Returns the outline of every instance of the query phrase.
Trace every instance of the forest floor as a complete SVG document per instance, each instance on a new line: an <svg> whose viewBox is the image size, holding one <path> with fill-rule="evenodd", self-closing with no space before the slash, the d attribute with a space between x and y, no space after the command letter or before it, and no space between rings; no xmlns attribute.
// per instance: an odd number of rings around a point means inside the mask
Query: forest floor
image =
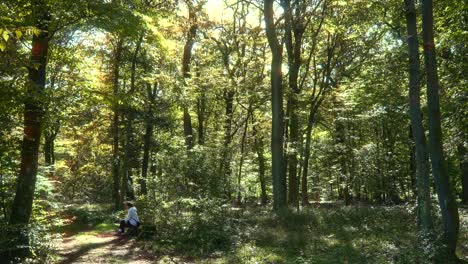
<svg viewBox="0 0 468 264"><path fill-rule="evenodd" d="M237 226L225 235L230 246L221 246L208 252L196 253L202 246L198 240L188 245L185 241L182 246L176 246L176 238L170 245L165 242L152 239L138 239L115 236L117 224L109 220L109 212L98 207L85 207L75 208L64 215L62 225L55 230L62 235L56 241L56 263L132 263L136 264L155 263L293 263L301 264L320 263L414 263L415 259L419 259L414 221L414 216L407 207L401 206L376 207L366 206L360 207L324 206L318 205L299 213L292 213L280 218L274 217L266 208L256 207L240 212L237 208L232 216ZM461 229L458 254L463 260L468 261L468 208L460 208ZM114 214L113 219L119 218Z"/></svg>
<svg viewBox="0 0 468 264"><path fill-rule="evenodd" d="M79 215L64 215L61 224L55 230L59 235L54 242L55 246L56 256L55 263L65 264L72 263L121 263L140 264L153 263L153 256L140 248L135 239L125 236L116 236L116 230L117 224L107 222L97 223L99 219L92 219L81 211L76 211Z"/></svg>
<svg viewBox="0 0 468 264"><path fill-rule="evenodd" d="M59 242L57 249L59 253L59 258L57 263L122 263L141 264L152 263L152 256L142 250L136 245L136 241L121 237L115 236L115 231L104 231L98 232L100 233L90 231L62 238Z"/></svg>

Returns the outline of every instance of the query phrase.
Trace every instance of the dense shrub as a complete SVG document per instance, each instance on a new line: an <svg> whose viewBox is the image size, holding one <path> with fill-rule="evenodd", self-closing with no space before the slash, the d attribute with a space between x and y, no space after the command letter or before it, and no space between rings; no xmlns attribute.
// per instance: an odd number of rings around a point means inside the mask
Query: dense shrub
<svg viewBox="0 0 468 264"><path fill-rule="evenodd" d="M233 226L228 216L228 212L220 200L183 198L168 202L159 202L159 206L150 207L142 204L140 210L147 223L154 226L152 233L149 237L154 241L154 250L162 253L166 253L174 251L197 255L205 255L215 251L225 249L230 245ZM145 228L143 228L143 235L145 236ZM146 234L147 239L149 234Z"/></svg>

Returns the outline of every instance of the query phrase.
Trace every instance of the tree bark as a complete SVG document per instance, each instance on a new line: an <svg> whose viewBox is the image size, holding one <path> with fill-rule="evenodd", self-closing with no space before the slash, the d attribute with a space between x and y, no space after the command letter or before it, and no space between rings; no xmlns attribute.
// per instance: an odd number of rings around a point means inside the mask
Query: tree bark
<svg viewBox="0 0 468 264"><path fill-rule="evenodd" d="M422 19L424 56L425 60L428 110L429 130L429 146L432 168L432 173L434 177L440 207L442 215L443 231L443 238L447 251L442 253L443 258L456 259L456 248L459 230L459 220L458 209L451 183L450 175L448 174L447 165L444 157L442 139L441 119L439 97L439 86L433 30L433 11L432 0L422 0Z"/></svg>
<svg viewBox="0 0 468 264"><path fill-rule="evenodd" d="M113 146L113 162L112 166L113 184L113 191L114 207L116 211L122 208L120 193L119 191L120 187L120 174L119 176L120 168L119 143L119 117L120 113L119 100L119 89L120 67L123 45L123 38L119 36L115 45L113 52L113 68L112 72L113 84L113 120L112 124Z"/></svg>
<svg viewBox="0 0 468 264"><path fill-rule="evenodd" d="M17 234L15 234L17 247L10 253L15 257L22 257L30 254L29 247L29 236L27 230L23 230L29 222L31 216L37 175L39 150L44 111L41 100L43 96L46 80L46 72L48 51L50 38L48 28L48 24L50 20L50 16L46 4L42 1L38 0L32 2L32 14L35 20L35 25L41 32L33 35L30 62L28 69L28 76L27 91L24 106L24 131L21 149L21 156L20 169L16 184L16 191L11 210L9 225L18 225Z"/></svg>
<svg viewBox="0 0 468 264"><path fill-rule="evenodd" d="M33 14L37 20L36 27L42 32L33 35L30 62L28 69L28 77L27 96L25 100L24 117L24 133L21 151L21 157L20 170L17 181L16 192L12 207L10 218L10 224L28 224L31 215L33 198L35 187L37 173L39 148L44 111L41 100L45 86L46 78L46 71L49 42L48 22L50 18L44 2L39 0L33 2Z"/></svg>
<svg viewBox="0 0 468 264"><path fill-rule="evenodd" d="M285 41L288 60L290 97L288 101L289 121L289 140L292 151L288 151L288 177L289 183L288 202L292 205L297 205L299 200L297 172L298 162L299 128L298 103L298 98L300 94L300 89L298 83L299 71L301 64L302 44L303 34L305 30L305 27L302 23L301 13L301 5L296 6L295 17L292 10L290 0L283 0L282 5L285 12Z"/></svg>
<svg viewBox="0 0 468 264"><path fill-rule="evenodd" d="M184 47L183 57L182 62L182 73L184 80L191 77L190 71L190 67L192 55L192 49L195 42L195 38L197 33L198 25L196 22L196 15L194 10L189 10L189 18L191 25L187 33L187 38ZM187 103L184 104L183 111L183 118L184 134L186 146L189 151L194 147L193 140L193 131L192 122L189 110ZM188 8L191 9L192 7Z"/></svg>
<svg viewBox="0 0 468 264"><path fill-rule="evenodd" d="M461 197L462 201L465 205L468 205L468 160L466 148L463 143L464 142L462 142L457 145L457 148L459 163L461 175L462 189Z"/></svg>
<svg viewBox="0 0 468 264"><path fill-rule="evenodd" d="M253 126L254 147L257 155L257 159L259 168L258 167L259 173L259 179L261 191L261 204L264 205L266 204L268 199L267 196L266 187L265 172L266 170L264 152L263 144L263 140L258 134L257 128L254 124Z"/></svg>
<svg viewBox="0 0 468 264"><path fill-rule="evenodd" d="M131 100L127 102L126 109L126 119L125 142L126 142L125 146L123 164L122 183L128 183L128 181L133 182L132 171L135 161L133 153L134 148L133 143L133 129L134 111ZM130 74L130 89L128 93L128 98L132 98L135 91L137 61L139 53L144 36L144 32L142 32L139 37L136 44L135 50L132 56ZM121 192L122 197L121 201L126 200L126 196L130 196L133 201L134 195L134 188L128 189L128 184L121 184L126 189ZM133 183L132 185L129 187L133 187Z"/></svg>
<svg viewBox="0 0 468 264"><path fill-rule="evenodd" d="M230 198L231 196L231 189L230 185L232 170L231 166L232 154L231 148L232 134L233 107L234 95L234 91L226 90L224 92L225 109L224 134L223 157L222 169L223 168L222 172L224 176L224 190L227 197Z"/></svg>
<svg viewBox="0 0 468 264"><path fill-rule="evenodd" d="M283 93L282 72L281 68L282 64L282 47L279 43L274 20L273 7L273 0L264 0L264 13L266 32L267 37L272 54L271 71L271 91L272 95L271 99L272 107L272 136L271 140L272 160L273 195L273 208L277 211L287 207L286 190L286 179L283 170Z"/></svg>
<svg viewBox="0 0 468 264"><path fill-rule="evenodd" d="M413 133L412 131L411 124L410 122L409 129L409 139L410 143L409 144L409 150L410 154L409 159L409 166L410 180L411 188L409 188L412 192L412 196L416 198L417 196L417 184L416 173L417 175L416 168L416 149L414 141Z"/></svg>
<svg viewBox="0 0 468 264"><path fill-rule="evenodd" d="M54 152L54 143L55 139L52 135L45 133L44 138L44 155L45 163L48 165L52 165L55 163Z"/></svg>
<svg viewBox="0 0 468 264"><path fill-rule="evenodd" d="M243 133L242 135L241 142L240 157L238 173L237 182L237 205L240 206L242 202L242 195L241 191L242 189L241 187L242 171L244 160L244 155L245 143L247 136L248 126L250 115L250 105L249 108L247 115Z"/></svg>
<svg viewBox="0 0 468 264"><path fill-rule="evenodd" d="M198 127L198 144L200 145L204 145L205 143L205 122L206 106L207 100L206 95L206 91L204 87L202 87L201 95L199 97L197 101L197 107Z"/></svg>
<svg viewBox="0 0 468 264"><path fill-rule="evenodd" d="M145 130L143 151L142 168L142 176L140 184L141 188L141 193L146 196L147 192L147 179L148 171L149 157L151 146L151 137L152 139L154 125L153 124L153 109L155 106L156 96L158 87L158 83L155 83L153 88L153 90L148 82L147 87L147 92L148 100L149 104L147 108L146 119L146 125Z"/></svg>
<svg viewBox="0 0 468 264"><path fill-rule="evenodd" d="M432 214L430 194L429 164L428 153L425 134L423 125L420 101L420 96L421 92L420 81L421 76L420 71L419 46L418 38L416 13L414 0L405 0L406 10L406 17L408 40L409 72L409 101L411 125L410 129L415 143L416 176L417 186L418 216L418 221L421 229L424 235L429 235L433 230Z"/></svg>
<svg viewBox="0 0 468 264"><path fill-rule="evenodd" d="M312 105L309 113L307 125L306 130L306 140L304 148L302 171L301 187L302 201L302 205L306 205L309 203L308 188L308 171L310 155L311 141L311 136L314 123L315 113L313 105Z"/></svg>

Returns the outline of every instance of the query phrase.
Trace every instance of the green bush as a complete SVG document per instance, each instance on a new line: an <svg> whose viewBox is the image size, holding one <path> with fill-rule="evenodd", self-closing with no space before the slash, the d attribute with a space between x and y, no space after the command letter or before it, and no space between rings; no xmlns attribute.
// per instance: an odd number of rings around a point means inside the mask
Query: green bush
<svg viewBox="0 0 468 264"><path fill-rule="evenodd" d="M233 231L233 225L229 219L227 210L223 207L223 203L219 200L203 199L182 198L168 202L159 202L159 206L152 207L151 209L147 206L141 205L145 209L140 211L144 212L143 217L149 220L152 225L154 225L152 237L154 240L154 249L160 253L181 252L191 255L206 255L215 251L225 249L231 245L231 235Z"/></svg>

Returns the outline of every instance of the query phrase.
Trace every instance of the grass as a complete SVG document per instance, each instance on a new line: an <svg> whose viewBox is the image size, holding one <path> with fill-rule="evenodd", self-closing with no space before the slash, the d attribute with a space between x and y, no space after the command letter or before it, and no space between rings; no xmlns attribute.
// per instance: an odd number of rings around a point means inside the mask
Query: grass
<svg viewBox="0 0 468 264"><path fill-rule="evenodd" d="M117 217L112 211L111 206L106 204L102 205L98 204L91 204L77 205L76 204L65 206L59 214L62 218L57 219L52 232L57 233L61 233L69 236L85 232L102 232L111 230Z"/></svg>
<svg viewBox="0 0 468 264"><path fill-rule="evenodd" d="M359 207L355 206L346 207L336 206L311 206L299 212L292 212L277 216L266 209L258 207L247 209L241 214L235 212L235 221L226 218L225 224L235 223L230 232L226 234L226 240L230 239L231 243L230 247L197 254L195 250L182 250L157 240L149 241L156 249L155 253L162 257L168 255L177 257L182 261L188 261L198 263L292 263L303 264L312 263L317 264L348 263L418 263L423 263L424 258L418 246L418 242L415 218L412 207L400 206ZM466 238L468 234L467 210L461 210L462 221L460 237L460 257L467 259L466 250ZM185 246L196 248L201 248L197 243ZM160 250L165 246L166 251Z"/></svg>
<svg viewBox="0 0 468 264"><path fill-rule="evenodd" d="M251 213L253 218L247 226L253 229L245 234L243 241L226 256L216 262L221 263L413 263L416 257L414 245L417 240L411 214L403 207L382 208L349 207L335 208L309 208L299 213L291 213L276 218L270 214L258 215Z"/></svg>
<svg viewBox="0 0 468 264"><path fill-rule="evenodd" d="M337 263L418 263L424 263L424 259L419 250L414 211L411 206L385 206L370 207L354 206L346 207L334 205L320 206L313 205L298 212L290 212L275 216L267 207L252 207L241 210L231 210L219 217L224 217L214 222L212 216L201 216L210 220L190 227L180 234L188 234L198 241L190 241L184 236L174 236L162 240L161 233L177 234L154 226L155 234L141 237L139 244L152 251L160 263L174 263L170 261L193 263L217 263L221 264L250 263L332 264ZM84 247L100 234L115 230L114 218L105 207L88 207L74 208L67 211L74 214L75 222L65 227L74 232L75 241ZM461 225L458 256L468 261L468 209L460 208ZM165 226L166 229L182 228L178 225L188 221L180 220ZM152 226L143 224L143 230ZM216 239L211 239L215 231ZM202 244L210 243L209 247ZM217 230L228 230L222 232Z"/></svg>

